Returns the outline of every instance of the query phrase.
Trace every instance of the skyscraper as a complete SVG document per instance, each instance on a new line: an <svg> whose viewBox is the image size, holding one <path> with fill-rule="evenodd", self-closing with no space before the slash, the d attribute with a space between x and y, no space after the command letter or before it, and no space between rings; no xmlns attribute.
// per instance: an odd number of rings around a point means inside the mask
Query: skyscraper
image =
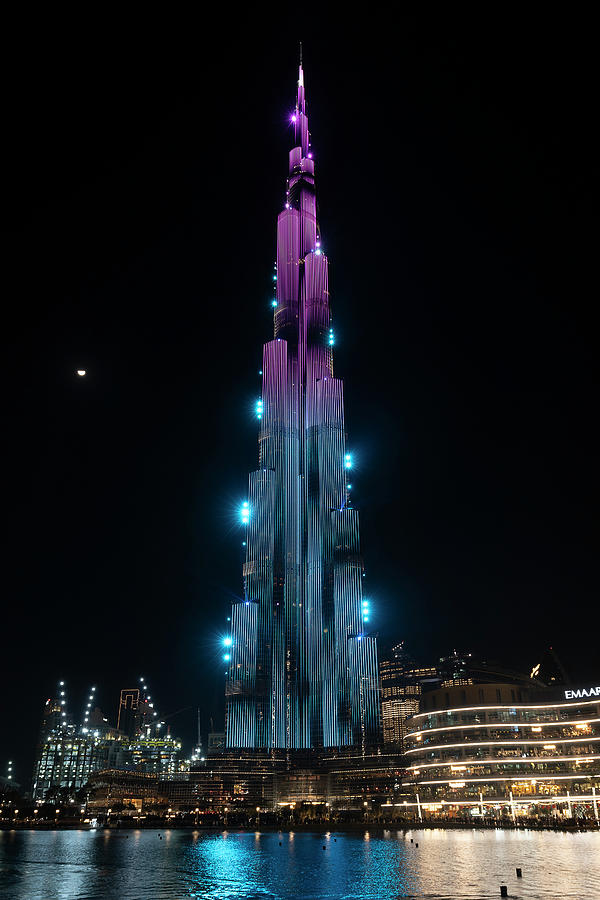
<svg viewBox="0 0 600 900"><path fill-rule="evenodd" d="M323 250L316 206L313 156L307 118L303 68L300 63L296 107L290 117L295 143L289 154L289 172L285 202L277 222L277 260L274 275L274 337L263 349L262 394L256 406L259 429L259 468L249 475L249 493L240 513L246 529L246 560L244 566L244 597L233 605L227 680L226 744L230 748L303 748L363 746L378 738L380 728L376 643L365 629L358 513L351 501L352 456L346 445L342 381L333 375L334 334L329 305L328 260Z"/></svg>
<svg viewBox="0 0 600 900"><path fill-rule="evenodd" d="M405 650L403 641L392 648L390 653L380 661L381 705L383 736L384 744L390 744L402 747L406 730L406 723L409 718L419 712L420 698L424 687L431 683L439 684L436 667L418 665Z"/></svg>
<svg viewBox="0 0 600 900"><path fill-rule="evenodd" d="M140 691L137 687L130 689L122 689L120 695L117 723L117 728L126 734L130 737L137 736L141 729L141 706Z"/></svg>

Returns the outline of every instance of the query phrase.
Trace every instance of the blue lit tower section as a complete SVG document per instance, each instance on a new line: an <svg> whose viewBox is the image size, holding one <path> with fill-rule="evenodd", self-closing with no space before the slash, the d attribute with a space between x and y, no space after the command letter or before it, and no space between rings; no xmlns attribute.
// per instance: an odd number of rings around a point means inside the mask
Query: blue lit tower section
<svg viewBox="0 0 600 900"><path fill-rule="evenodd" d="M310 146L302 68L300 64L296 108L291 118L295 139L290 155L285 205L277 221L276 296L274 302L274 339L263 347L262 395L255 408L259 425L259 468L250 474L248 497L240 511L246 531L246 559L243 570L244 598L233 606L228 651L226 737L228 748L285 749L355 746L362 748L378 740L380 728L376 640L367 633L357 510L351 507L349 477L353 462L345 441L343 382L332 374L334 336L329 307L328 260L323 251L316 211L313 156Z"/></svg>

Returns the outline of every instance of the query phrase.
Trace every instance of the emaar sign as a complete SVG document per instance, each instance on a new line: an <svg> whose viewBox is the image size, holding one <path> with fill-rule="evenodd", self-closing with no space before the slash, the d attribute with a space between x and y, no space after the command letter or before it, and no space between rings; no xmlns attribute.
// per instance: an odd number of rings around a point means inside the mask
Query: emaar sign
<svg viewBox="0 0 600 900"><path fill-rule="evenodd" d="M565 690L565 698L570 699L594 697L600 697L600 686L595 687L591 687L587 689L569 690Z"/></svg>

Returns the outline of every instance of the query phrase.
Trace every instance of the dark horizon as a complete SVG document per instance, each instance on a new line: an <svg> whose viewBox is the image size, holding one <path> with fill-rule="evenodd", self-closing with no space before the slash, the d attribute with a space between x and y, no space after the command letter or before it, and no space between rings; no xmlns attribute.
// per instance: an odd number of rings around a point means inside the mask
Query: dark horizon
<svg viewBox="0 0 600 900"><path fill-rule="evenodd" d="M220 643L232 595L241 592L241 535L236 514L257 456L255 407L262 345L270 336L275 219L283 201L297 60L297 38L302 38L324 246L330 260L337 375L344 379L347 428L355 459L354 486L374 629L385 647L405 638L407 649L424 663L459 648L526 670L552 644L575 684L597 677L597 641L591 616L597 604L594 328L591 313L595 284L595 104L591 33L584 23L535 17L498 21L470 16L425 21L412 17L343 35L326 26L318 33L253 36L251 59L242 33L200 50L167 35L97 36L74 46L59 26L14 29L12 88L7 102L8 200L4 239L9 270L5 348L8 589L4 615L5 722L3 757L14 760L16 781L28 784L43 702L61 677L82 696L95 683L104 713L115 719L119 691L145 676L162 714L186 709L172 726L190 747L200 706L205 734L211 714L222 725L224 676Z"/></svg>

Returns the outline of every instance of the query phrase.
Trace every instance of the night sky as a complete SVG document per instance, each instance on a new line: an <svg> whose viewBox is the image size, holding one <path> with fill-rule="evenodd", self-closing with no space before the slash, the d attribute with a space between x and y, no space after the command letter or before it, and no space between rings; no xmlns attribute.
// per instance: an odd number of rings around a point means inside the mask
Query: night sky
<svg viewBox="0 0 600 900"><path fill-rule="evenodd" d="M366 588L384 648L399 639L424 663L456 647L527 668L552 644L577 684L597 683L597 387L592 360L598 337L591 315L597 302L597 55L591 23L582 18L468 17L373 19L348 31L332 20L282 22L277 36L248 20L231 33L231 11L219 22L61 20L6 22L3 125L4 265L3 317L5 598L2 617L3 727L1 758L13 758L18 781L28 782L41 710L59 678L67 680L72 712L79 714L87 686L95 684L105 714L116 717L118 691L144 675L162 713L191 747L199 704L205 730L222 727L224 675L220 644L231 598L241 594L241 532L237 513L258 454L254 400L259 395L262 344L272 336L272 281L276 218L284 199L297 69L297 40L302 39L324 249L330 260L336 374L344 379L347 429L355 463L353 499L360 511Z"/></svg>

